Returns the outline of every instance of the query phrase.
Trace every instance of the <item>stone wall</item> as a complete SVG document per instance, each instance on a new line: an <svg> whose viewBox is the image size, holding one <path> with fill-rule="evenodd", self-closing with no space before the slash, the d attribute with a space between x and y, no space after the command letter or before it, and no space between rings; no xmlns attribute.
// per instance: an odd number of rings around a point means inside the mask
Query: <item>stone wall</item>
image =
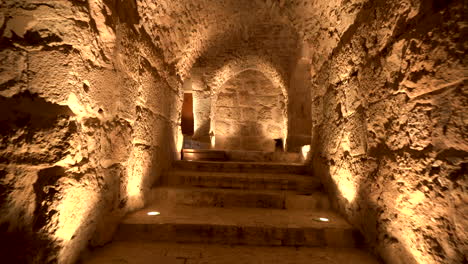
<svg viewBox="0 0 468 264"><path fill-rule="evenodd" d="M271 81L264 76L261 72L249 70L239 74L224 84L215 101L214 120L215 148L220 149L254 150L263 151L275 151L275 143L274 139L283 139L285 127L284 118L285 109L284 97L281 90L273 85Z"/></svg>
<svg viewBox="0 0 468 264"><path fill-rule="evenodd" d="M161 52L138 25L138 15L133 1L70 1L64 0L8 1L0 3L0 165L0 256L4 263L74 263L86 246L100 245L108 241L122 215L143 205L145 193L169 165L175 152L181 103L180 80L173 75L174 69L163 62Z"/></svg>
<svg viewBox="0 0 468 264"><path fill-rule="evenodd" d="M289 100L288 109L288 133L286 145L287 152L298 152L302 146L311 144L311 127L312 123L311 108L311 88L310 69L311 65L309 60L305 57L300 56L297 61L296 66L293 68L288 89L288 102Z"/></svg>
<svg viewBox="0 0 468 264"><path fill-rule="evenodd" d="M468 73L466 56L467 46L466 5L465 1L369 1L358 13L355 21L343 35L328 60L321 68L314 79L312 94L313 142L313 168L316 174L321 175L336 198L335 205L355 225L361 228L368 241L387 263L466 263L468 214L467 176L468 148L466 115L468 111L467 80Z"/></svg>
<svg viewBox="0 0 468 264"><path fill-rule="evenodd" d="M194 125L194 134L192 138L195 140L202 141L211 145L209 134L210 132L211 121L210 117L211 115L211 93L203 79L202 75L204 71L203 69L193 68L191 74L191 86L193 98Z"/></svg>

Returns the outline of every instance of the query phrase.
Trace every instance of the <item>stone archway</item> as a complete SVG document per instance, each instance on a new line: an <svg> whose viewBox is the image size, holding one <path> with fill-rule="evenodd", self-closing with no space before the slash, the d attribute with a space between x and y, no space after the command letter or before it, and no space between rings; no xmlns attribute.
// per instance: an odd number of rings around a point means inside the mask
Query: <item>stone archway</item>
<svg viewBox="0 0 468 264"><path fill-rule="evenodd" d="M215 148L220 149L257 150L258 151L275 151L275 139L284 139L287 128L285 124L286 117L285 112L286 106L284 96L280 88L274 85L262 72L255 70L246 70L239 73L226 82L218 91L216 99L213 103L212 133L215 137Z"/></svg>
<svg viewBox="0 0 468 264"><path fill-rule="evenodd" d="M282 97L281 101L284 107L281 107L281 113L284 118L280 121L282 143L286 141L287 136L288 118L287 108L288 100L288 96L286 84L284 80L287 79L281 69L265 57L250 55L243 55L245 56L232 57L224 62L224 64L217 67L213 67L209 73L205 75L208 78L205 78L207 87L210 92L210 101L211 105L210 114L210 135L216 135L215 122L217 115L216 107L219 95L226 83L233 78L247 71L252 71L260 73L274 88Z"/></svg>

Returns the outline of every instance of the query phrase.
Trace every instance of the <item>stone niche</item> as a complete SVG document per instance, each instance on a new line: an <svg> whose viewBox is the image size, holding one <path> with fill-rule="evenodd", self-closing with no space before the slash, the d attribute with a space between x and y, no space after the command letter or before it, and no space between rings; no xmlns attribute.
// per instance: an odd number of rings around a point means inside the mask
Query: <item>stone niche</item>
<svg viewBox="0 0 468 264"><path fill-rule="evenodd" d="M285 135L285 106L284 97L280 88L276 86L259 71L251 70L247 70L237 75L224 84L221 88L217 97L215 104L214 119L215 148L219 149L269 151L275 151L275 139L283 139Z"/></svg>

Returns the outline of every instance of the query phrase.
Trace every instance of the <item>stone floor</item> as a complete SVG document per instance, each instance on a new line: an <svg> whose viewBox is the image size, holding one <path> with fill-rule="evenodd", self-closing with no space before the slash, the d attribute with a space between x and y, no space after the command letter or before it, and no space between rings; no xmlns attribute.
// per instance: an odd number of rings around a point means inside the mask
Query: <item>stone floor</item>
<svg viewBox="0 0 468 264"><path fill-rule="evenodd" d="M83 257L83 264L127 263L132 264L160 263L169 264L193 264L197 263L214 264L270 263L311 264L321 263L352 264L365 264L378 263L375 258L363 249L362 237L356 229L330 208L328 198L318 178L308 174L305 165L264 162L240 162L176 161L172 172L168 173L165 185L154 187L147 207L127 215L121 222L116 232L112 243ZM158 215L149 215L153 210Z"/></svg>
<svg viewBox="0 0 468 264"><path fill-rule="evenodd" d="M143 225L169 223L194 224L200 224L209 223L214 225L251 226L274 227L282 228L292 227L342 229L351 229L352 227L339 215L330 210L312 211L250 208L223 208L203 207L177 206L169 208L151 205L148 207L130 214L122 220L122 224ZM150 216L146 214L152 211L159 211L161 214L157 216ZM327 222L316 221L321 217L327 218L331 221Z"/></svg>
<svg viewBox="0 0 468 264"><path fill-rule="evenodd" d="M283 264L375 264L379 263L375 258L362 250L351 248L326 248L296 247L269 247L247 246L237 246L206 244L187 244L167 243L163 242L159 243L155 242L148 243L142 242L114 242L91 255L85 257L81 264L198 264L272 264L276 263Z"/></svg>

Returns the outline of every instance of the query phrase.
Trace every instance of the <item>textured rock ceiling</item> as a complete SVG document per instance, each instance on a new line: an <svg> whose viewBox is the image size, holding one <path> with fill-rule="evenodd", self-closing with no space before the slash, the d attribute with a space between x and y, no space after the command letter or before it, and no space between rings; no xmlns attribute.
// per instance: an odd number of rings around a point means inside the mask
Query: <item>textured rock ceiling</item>
<svg viewBox="0 0 468 264"><path fill-rule="evenodd" d="M163 49L166 62L175 66L180 77L185 78L193 65L197 63L205 65L227 56L244 56L249 53L263 56L274 64L280 72L287 72L293 59L297 56L298 47L303 44L299 40L307 41L309 45L313 45L317 53L311 54L311 58L318 62L322 62L327 52L330 52L336 42L352 21L353 15L359 9L362 1L289 1L255 0L226 0L222 1L212 0L195 0L181 1L167 0L163 1L144 0L137 1L140 23L151 36L154 42Z"/></svg>
<svg viewBox="0 0 468 264"><path fill-rule="evenodd" d="M151 35L154 42L163 47L165 57L168 63L177 65L178 72L183 78L198 58L210 54L223 52L225 48L232 51L234 46L254 48L266 42L255 38L255 29L258 24L267 22L272 24L264 24L264 31L272 31L280 18L277 14L271 14L271 8L267 8L266 4L259 1L242 0L237 1L162 1L157 3L148 0L139 2L139 9L144 27ZM286 34L292 34L285 29ZM274 31L270 34L276 35Z"/></svg>

